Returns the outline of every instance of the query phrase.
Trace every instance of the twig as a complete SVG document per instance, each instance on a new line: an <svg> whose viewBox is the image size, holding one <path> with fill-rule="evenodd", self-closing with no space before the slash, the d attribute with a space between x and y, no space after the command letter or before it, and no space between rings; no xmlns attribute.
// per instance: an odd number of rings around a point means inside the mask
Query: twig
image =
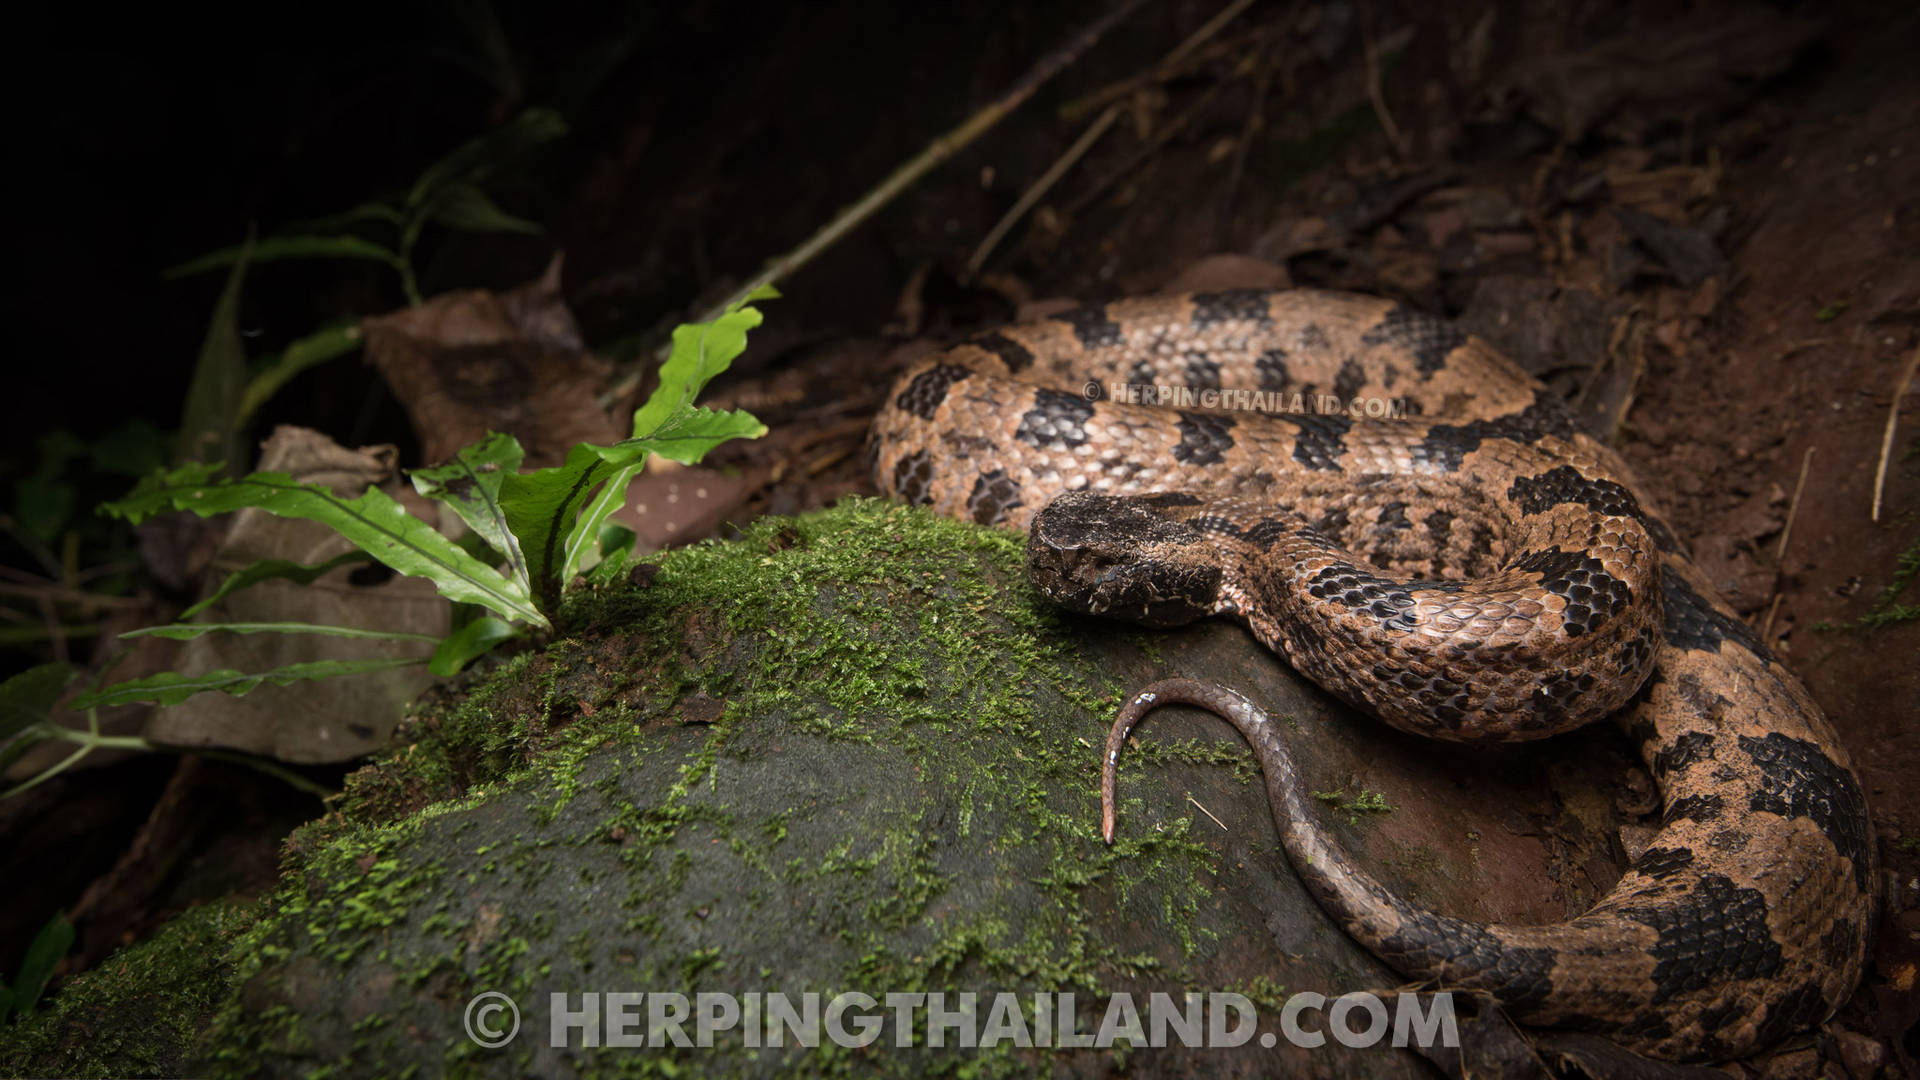
<svg viewBox="0 0 1920 1080"><path fill-rule="evenodd" d="M1112 125L1120 114L1120 106L1114 105L1107 108L1087 129L1081 136L1041 177L1032 184L1016 203L996 224L976 248L966 265L965 275L969 279L978 274L992 250L1012 227L1072 168Z"/></svg>
<svg viewBox="0 0 1920 1080"><path fill-rule="evenodd" d="M1783 558L1792 527L1794 523L1809 469L1810 461L1816 448L1810 445L1804 453L1799 476L1790 503L1787 515L1776 551L1776 562Z"/></svg>
<svg viewBox="0 0 1920 1080"><path fill-rule="evenodd" d="M1121 165L1096 182L1063 210L1063 216L1072 218L1099 197L1115 182L1123 177L1133 175L1140 165L1154 154L1205 110L1228 84L1225 80L1213 84L1184 110L1161 126L1147 142Z"/></svg>
<svg viewBox="0 0 1920 1080"><path fill-rule="evenodd" d="M1135 12L1146 0L1122 0L1111 10L1078 32L1062 46L1041 59L1001 96L931 142L923 151L897 168L853 204L847 206L799 246L771 261L730 295L691 321L710 322L763 286L786 279L862 223L926 173L978 138L1028 99L1042 85L1072 63L1110 29ZM603 406L628 398L639 386L642 376L638 367L616 380L599 398Z"/></svg>
<svg viewBox="0 0 1920 1080"><path fill-rule="evenodd" d="M1119 104L1110 104L1074 144L1029 188L980 243L967 263L965 274L969 279L978 274L992 250L1021 218L1082 158L1120 116ZM1089 98L1071 104L1061 110L1061 117L1069 122L1094 104L1112 101L1138 85L1176 70L1188 57L1252 4L1252 0L1234 0L1167 54L1150 72L1108 88ZM1255 112L1258 116L1259 101L1256 97ZM1267 29L1263 28L1257 34L1264 35Z"/></svg>
<svg viewBox="0 0 1920 1080"><path fill-rule="evenodd" d="M1027 100L1039 87L1076 60L1107 31L1138 9L1146 0L1122 0L1111 11L1077 33L1068 43L1040 60L1004 94L931 143L921 153L899 167L855 203L847 207L801 245L778 258L695 321L710 321L760 288L786 278L860 224L931 169L947 160Z"/></svg>
<svg viewBox="0 0 1920 1080"><path fill-rule="evenodd" d="M68 664L70 660L67 638L61 619L51 597L43 591L37 598L37 606L51 649L53 660L60 664Z"/></svg>
<svg viewBox="0 0 1920 1080"><path fill-rule="evenodd" d="M67 588L51 582L22 585L0 582L0 596L9 596L32 600L38 603L43 597L74 606L89 612L108 610L126 610L138 607L143 603L136 598L111 596Z"/></svg>
<svg viewBox="0 0 1920 1080"><path fill-rule="evenodd" d="M1163 81L1179 73L1181 66L1194 51L1213 37L1251 4L1254 0L1234 0L1163 58L1153 68L1061 106L1059 113L1061 119L1070 122L1093 109L1113 102L1152 82Z"/></svg>
<svg viewBox="0 0 1920 1080"><path fill-rule="evenodd" d="M1244 172L1245 163L1251 146L1264 126L1264 106L1270 83L1272 68L1269 49L1261 49L1256 60L1251 104L1241 138L1236 142L1221 203L1220 215L1216 230L1215 247L1224 250L1229 245L1234 205Z"/></svg>
<svg viewBox="0 0 1920 1080"><path fill-rule="evenodd" d="M1770 640L1773 623L1784 594L1775 591L1772 600L1760 631L1760 637L1763 642Z"/></svg>
<svg viewBox="0 0 1920 1080"><path fill-rule="evenodd" d="M1370 100L1383 130L1400 158L1405 159L1409 153L1405 137L1394 120L1387 106L1384 96L1377 49L1369 20L1369 25L1363 35L1363 45L1366 83Z"/></svg>
<svg viewBox="0 0 1920 1080"><path fill-rule="evenodd" d="M1189 794L1187 797L1188 801L1213 821L1224 831L1230 831L1223 822Z"/></svg>
<svg viewBox="0 0 1920 1080"><path fill-rule="evenodd" d="M1884 430L1874 484L1871 520L1877 522L1879 518L1885 481L1893 445L1900 402L1920 365L1920 348L1916 346L1903 373L1895 385Z"/></svg>

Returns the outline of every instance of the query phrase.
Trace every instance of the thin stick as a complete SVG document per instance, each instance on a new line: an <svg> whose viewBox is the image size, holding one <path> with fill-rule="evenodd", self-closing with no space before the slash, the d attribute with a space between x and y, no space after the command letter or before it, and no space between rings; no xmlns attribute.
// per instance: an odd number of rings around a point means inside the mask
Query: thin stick
<svg viewBox="0 0 1920 1080"><path fill-rule="evenodd" d="M1817 447L1809 446L1804 453L1799 476L1791 500L1787 516L1776 551L1776 562L1783 558L1792 526L1795 520L1809 469L1810 461Z"/></svg>
<svg viewBox="0 0 1920 1080"><path fill-rule="evenodd" d="M1193 805L1209 818L1224 831L1230 831L1221 820L1189 794L1187 797L1189 802Z"/></svg>
<svg viewBox="0 0 1920 1080"><path fill-rule="evenodd" d="M933 140L922 152L899 167L855 203L843 209L833 219L795 249L775 259L722 302L703 314L696 322L713 320L760 288L791 275L868 218L930 170L950 158L1031 97L1038 88L1077 59L1107 31L1141 7L1146 0L1122 0L1112 10L1082 30L1058 50L1041 59L1000 98L977 111L959 125Z"/></svg>
<svg viewBox="0 0 1920 1080"><path fill-rule="evenodd" d="M969 279L978 274L992 250L1012 227L1071 169L1112 125L1121 113L1118 105L1109 107L1094 121L1074 144L1023 194L1019 200L997 223L976 248L966 265L966 275Z"/></svg>
<svg viewBox="0 0 1920 1080"><path fill-rule="evenodd" d="M1400 158L1408 157L1408 147L1404 136L1395 122L1385 102L1376 46L1370 26L1363 35L1363 44L1366 84L1373 108L1384 132Z"/></svg>
<svg viewBox="0 0 1920 1080"><path fill-rule="evenodd" d="M1223 81L1213 84L1183 111L1162 125L1147 142L1120 166L1096 182L1062 210L1064 217L1072 218L1098 198L1115 182L1123 177L1133 175L1140 165L1156 153L1177 134L1184 129L1209 106L1228 84Z"/></svg>
<svg viewBox="0 0 1920 1080"><path fill-rule="evenodd" d="M1903 373L1894 388L1883 436L1874 485L1871 520L1877 522L1879 518L1885 481L1894 439L1900 402L1920 365L1920 347L1915 348Z"/></svg>
<svg viewBox="0 0 1920 1080"><path fill-rule="evenodd" d="M1228 246L1233 220L1233 209L1243 176L1245 164L1251 145L1265 125L1264 106L1269 88L1271 72L1270 52L1263 48L1259 52L1255 68L1251 104L1241 137L1235 144L1219 218L1216 228L1215 246L1223 250Z"/></svg>
<svg viewBox="0 0 1920 1080"><path fill-rule="evenodd" d="M693 322L710 322L763 286L784 280L861 224L926 173L953 156L1027 100L1042 85L1072 63L1110 29L1135 12L1147 0L1121 0L1113 9L1081 30L1063 46L1041 59L1001 96L931 142L923 151L896 169L853 204L841 209L833 218L799 246L773 260L728 297L700 314ZM635 367L598 396L604 407L632 396L640 384L642 371Z"/></svg>
<svg viewBox="0 0 1920 1080"><path fill-rule="evenodd" d="M1771 630L1779 607L1784 595L1775 591L1762 627L1760 635L1762 642L1771 640Z"/></svg>
<svg viewBox="0 0 1920 1080"><path fill-rule="evenodd" d="M1210 39L1252 4L1253 0L1233 0L1229 4L1164 57L1153 69L1109 86L1087 97L1075 100L1062 107L1060 113L1061 118L1070 122L1092 109L1112 102L1151 82L1164 79L1174 74L1191 53Z"/></svg>
<svg viewBox="0 0 1920 1080"><path fill-rule="evenodd" d="M1084 156L1120 115L1120 106L1113 104L1108 106L1064 155L1024 193L1019 201L997 223L976 249L967 264L965 273L969 279L978 274L992 250L1012 227ZM1086 99L1087 107L1122 96L1127 89L1176 69L1196 49L1205 43L1251 5L1252 0L1234 0L1164 57L1152 71ZM1062 118L1070 121L1084 110L1078 101L1061 110ZM1258 115L1259 99L1257 94L1254 115Z"/></svg>

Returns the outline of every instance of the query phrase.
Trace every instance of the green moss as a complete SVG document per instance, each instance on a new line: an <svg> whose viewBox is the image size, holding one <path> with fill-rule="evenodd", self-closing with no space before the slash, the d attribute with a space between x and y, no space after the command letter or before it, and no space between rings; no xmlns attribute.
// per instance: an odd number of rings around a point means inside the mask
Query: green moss
<svg viewBox="0 0 1920 1080"><path fill-rule="evenodd" d="M221 904L190 909L145 942L120 951L62 987L49 1006L11 1026L0 1028L0 1075L122 1076L179 1074L191 1047L218 1005L230 996L235 985L227 957L229 943L252 925L256 910L250 906Z"/></svg>
<svg viewBox="0 0 1920 1080"><path fill-rule="evenodd" d="M1362 788L1358 794L1349 798L1341 790L1319 791L1312 792L1313 797L1328 804L1334 809L1346 815L1350 824L1357 824L1361 813L1389 813L1394 809L1386 800L1382 793Z"/></svg>

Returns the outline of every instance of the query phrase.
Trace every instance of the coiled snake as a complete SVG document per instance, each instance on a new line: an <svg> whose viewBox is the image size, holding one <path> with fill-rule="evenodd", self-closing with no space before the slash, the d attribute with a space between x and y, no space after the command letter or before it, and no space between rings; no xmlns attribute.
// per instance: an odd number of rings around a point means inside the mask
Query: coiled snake
<svg viewBox="0 0 1920 1080"><path fill-rule="evenodd" d="M1161 626L1227 613L1322 687L1395 726L1440 739L1475 741L1537 738L1615 714L1638 746L1663 797L1664 821L1652 843L1590 912L1555 926L1482 925L1420 909L1388 891L1329 842L1307 804L1274 724L1233 692L1174 679L1136 695L1115 722L1103 764L1104 827L1112 837L1114 763L1129 726L1155 704L1176 700L1209 706L1245 733L1261 762L1285 851L1312 893L1352 935L1403 975L1447 988L1488 991L1520 1022L1601 1032L1627 1048L1677 1061L1736 1057L1827 1018L1857 983L1871 926L1875 855L1863 795L1842 745L1808 694L1747 626L1722 605L1661 520L1642 505L1615 454L1574 428L1543 388L1487 346L1446 322L1383 300L1343 294L1246 290L1127 300L986 333L915 365L896 383L871 430L869 458L882 491L984 525L1028 529L1032 580L1056 602ZM1123 403L1113 397L1186 400L1219 409Z"/></svg>

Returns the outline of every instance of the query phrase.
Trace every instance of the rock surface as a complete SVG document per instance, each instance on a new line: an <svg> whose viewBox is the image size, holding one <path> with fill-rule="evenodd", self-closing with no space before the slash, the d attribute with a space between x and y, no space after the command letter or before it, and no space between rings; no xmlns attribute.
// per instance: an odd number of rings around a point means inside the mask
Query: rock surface
<svg viewBox="0 0 1920 1080"><path fill-rule="evenodd" d="M768 519L739 541L671 552L628 587L575 600L564 635L426 701L382 761L357 773L339 812L295 835L282 884L223 960L209 952L206 979L227 989L206 1029L178 1036L186 1072L222 1075L584 1075L620 1072L917 1074L940 1071L1339 1076L1431 1076L1429 1065L1406 1049L1293 1046L1279 1016L1289 995L1393 988L1399 980L1325 918L1300 888L1281 852L1249 752L1227 724L1188 709L1165 709L1138 729L1122 756L1118 842L1109 849L1097 837L1099 749L1112 713L1128 689L1172 673L1233 684L1290 722L1301 763L1338 835L1391 885L1450 914L1542 922L1578 911L1612 881L1631 765L1611 731L1507 751L1437 747L1352 715L1224 622L1156 633L1053 612L1025 584L1019 538L934 519L919 511L862 501L798 519ZM712 1047L625 1047L549 1046L550 994L581 1010L585 993L762 993L917 993L974 994L984 1036L996 992L1018 992L1024 1016L990 1048L930 1047L922 1010L916 1047L897 1048L891 1012L868 1047L751 1047L739 1026L716 1031ZM1237 992L1258 1009L1258 1035L1240 1047L1027 1049L1035 993L1073 994L1081 1033L1099 1033L1110 994L1126 991L1145 1012L1151 993ZM3 1072L73 1071L71 1018L56 1008L0 1052ZM488 991L510 996L523 1019L517 1038L498 1050L476 1046L462 1027L471 999ZM74 985L110 977L114 959Z"/></svg>

